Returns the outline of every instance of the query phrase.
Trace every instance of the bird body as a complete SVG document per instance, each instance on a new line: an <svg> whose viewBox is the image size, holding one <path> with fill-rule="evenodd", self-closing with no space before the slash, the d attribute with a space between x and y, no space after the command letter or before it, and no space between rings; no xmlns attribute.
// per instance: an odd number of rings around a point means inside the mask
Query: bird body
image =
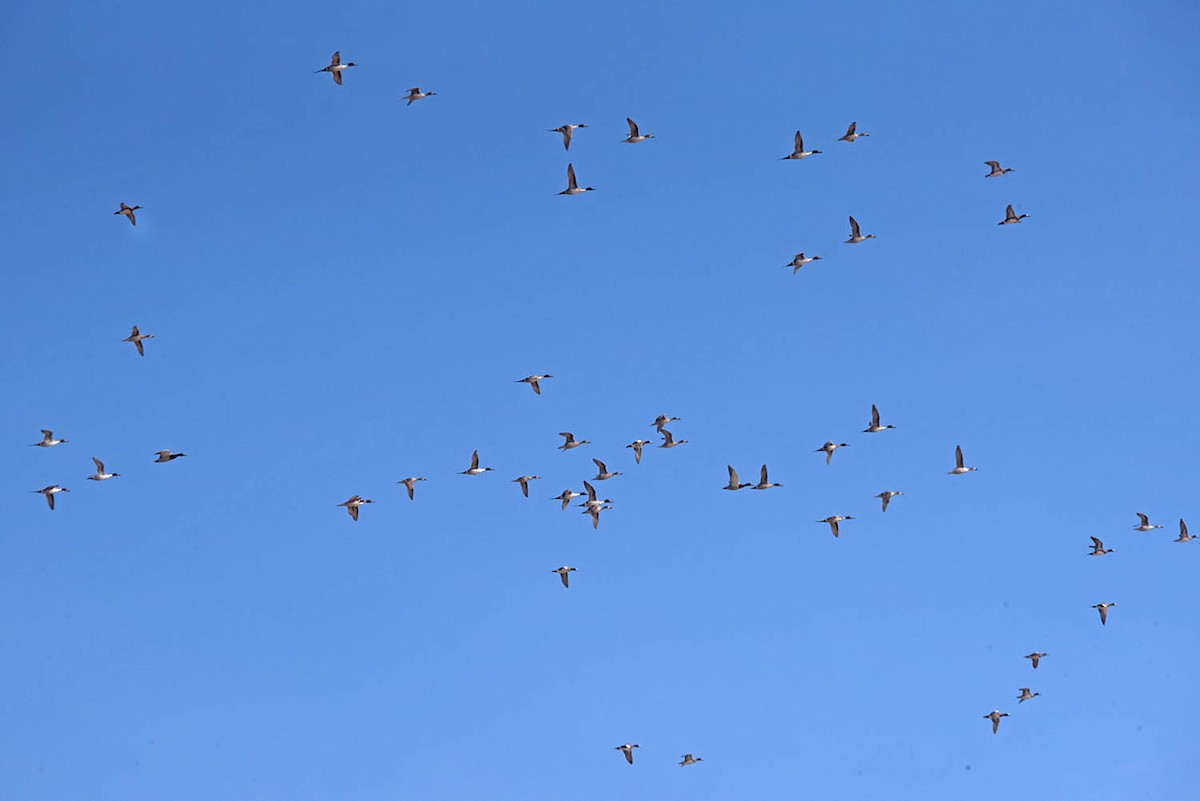
<svg viewBox="0 0 1200 801"><path fill-rule="evenodd" d="M689 753L681 756L681 761L678 766L687 766L703 761L703 758L695 757Z"/></svg>
<svg viewBox="0 0 1200 801"><path fill-rule="evenodd" d="M1025 700L1029 700L1040 695L1040 692L1032 692L1031 694L1030 688L1024 687L1026 688L1019 688L1020 694L1017 699L1022 704Z"/></svg>
<svg viewBox="0 0 1200 801"><path fill-rule="evenodd" d="M173 453L169 450L163 450L156 452L155 463L165 463L187 455L184 453Z"/></svg>

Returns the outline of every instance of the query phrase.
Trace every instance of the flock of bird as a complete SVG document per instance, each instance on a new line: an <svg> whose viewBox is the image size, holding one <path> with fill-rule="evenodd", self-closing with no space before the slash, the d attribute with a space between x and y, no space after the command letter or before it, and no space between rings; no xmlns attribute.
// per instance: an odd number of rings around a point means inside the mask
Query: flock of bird
<svg viewBox="0 0 1200 801"><path fill-rule="evenodd" d="M582 482L582 489L569 487L549 500L559 501L564 512L575 498L585 498L577 505L598 529L602 512L613 509L614 500L601 497L592 482L607 481L623 475L621 470L610 470L605 461L592 458L598 473ZM720 489L732 492L747 489L762 491L784 486L769 480L767 464L760 466L758 483L742 482L736 469L728 464L728 483ZM689 442L685 439L677 439L666 427L682 418L661 414L650 424L662 439L657 448L669 450ZM355 62L342 62L340 52L333 53L329 64L316 72L328 72L336 84L342 87L344 70L357 66ZM801 160L823 153L818 149L806 150L801 132L795 131L792 151L780 160ZM577 131L588 127L586 123L569 123L547 130L561 134L564 151L569 151ZM340 504L354 522L359 520L361 508L376 501L356 494ZM577 195L592 191L595 187L578 185L573 163L567 163L567 188L557 194ZM878 407L872 404L870 420L863 433L879 434L896 426L882 423ZM840 537L840 523L856 519L850 514L834 514L815 522L827 525L834 537ZM846 244L859 244L876 237L873 233L863 234L857 219L849 216L850 234ZM654 138L654 134L642 134L636 121L627 117L629 136L621 141L634 145ZM948 475L965 475L979 468L965 464L962 446L955 446L954 465ZM133 344L139 356L145 357L144 341L155 336L142 333L135 324L130 335L121 341ZM57 483L33 491L44 496L50 510L54 510L57 494L71 491ZM577 439L572 431L558 432L564 441L557 449L566 452L592 443L586 439ZM482 466L476 449L462 475L477 477L494 470L489 466ZM100 458L91 457L96 471L87 480L103 482L122 474L108 471ZM850 444L828 440L813 452L825 454L825 465L830 465L837 450ZM542 395L542 382L555 376L541 373L515 380L529 385L535 395ZM45 449L65 444L70 440L55 437L52 430L42 429L43 439L31 445ZM654 443L639 437L623 447L632 450L636 465L641 465L644 448ZM135 213L143 207L122 202L114 214L124 216L134 226L138 225ZM528 499L530 483L542 478L535 474L524 474L511 479ZM903 495L903 491L887 489L874 496L881 501L881 512L886 512L892 500ZM823 258L799 252L788 265L797 273L803 266ZM993 160L983 162L991 169L984 177L996 179L1014 171ZM410 476L396 483L405 487L409 500L415 500L415 483L427 481L424 476ZM837 141L852 143L871 134L858 131L854 121ZM564 564L550 571L558 576L564 589L570 587L569 575L578 569ZM1103 556L1116 552L1093 535L1090 556ZM408 105L437 93L413 87L404 98ZM1000 225L1016 224L1029 217L1026 213L1017 214L1010 204ZM168 463L186 455L164 449L155 453L154 463ZM991 722L993 734L998 732L1001 719L1010 714L996 709L983 717ZM1109 610L1117 606L1115 602L1094 603L1102 625L1106 625ZM1138 533L1162 528L1139 511ZM633 750L641 747L633 742L616 746L630 765L634 762ZM1042 694L1021 686L1017 699L1020 704ZM1189 534L1184 519L1179 519L1179 544L1196 538ZM1047 653L1036 651L1025 656L1036 670ZM689 753L682 755L679 766L693 765L704 760Z"/></svg>

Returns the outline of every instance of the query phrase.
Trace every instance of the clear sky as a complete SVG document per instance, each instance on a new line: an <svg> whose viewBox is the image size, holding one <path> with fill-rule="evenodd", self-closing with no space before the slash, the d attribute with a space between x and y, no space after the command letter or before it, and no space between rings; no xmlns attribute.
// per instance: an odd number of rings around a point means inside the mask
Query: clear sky
<svg viewBox="0 0 1200 801"><path fill-rule="evenodd" d="M1092 801L1185 798L1196 788L1199 543L1172 544L1181 516L1200 531L1196 207L1200 13L1194 3L735 3L23 3L7 9L0 36L10 57L3 98L0 452L0 797L22 801L516 799L1011 799L1022 793ZM599 527L548 499L594 475L593 456L625 474L597 486L613 503ZM686 445L634 459L627 448L663 412ZM765 461L779 490L722 492L729 463L751 482ZM335 49L352 62L341 88L319 70ZM562 198L568 160L594 192ZM355 524L337 504L356 493L375 500ZM821 155L786 162L796 128ZM142 359L123 339L133 323L152 335ZM568 154L549 128L583 121ZM877 239L846 246L850 213ZM956 443L979 472L949 477ZM872 402L896 429L865 435ZM824 257L795 274L783 266L800 250ZM623 145L629 115L655 140ZM474 448L495 472L461 477ZM827 467L816 449L827 439L848 443ZM136 229L113 213L121 201L141 206ZM31 489L63 484L54 513ZM853 514L837 540L817 519ZM120 478L87 482L96 455ZM541 397L513 380L548 372ZM559 430L594 443L559 453ZM70 442L31 449L43 427ZM526 500L509 479L539 473ZM836 142L852 119L870 138ZM1088 559L1089 534L1117 552ZM1138 510L1164 529L1133 533ZM1030 218L1000 228L1007 203ZM1016 171L985 181L989 158ZM425 475L411 502L398 479ZM152 462L162 448L189 454L167 465ZM1103 628L1091 604L1117 602ZM438 94L406 107L409 86ZM901 489L885 514L872 495ZM632 768L613 746L639 743ZM993 736L985 713L1011 712ZM575 565L569 590L551 570ZM1035 672L1022 655L1049 653Z"/></svg>

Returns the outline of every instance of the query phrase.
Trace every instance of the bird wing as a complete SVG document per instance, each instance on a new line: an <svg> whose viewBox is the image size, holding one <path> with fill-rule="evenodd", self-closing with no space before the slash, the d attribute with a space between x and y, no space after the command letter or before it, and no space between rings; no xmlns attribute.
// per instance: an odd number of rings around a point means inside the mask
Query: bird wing
<svg viewBox="0 0 1200 801"><path fill-rule="evenodd" d="M359 516L359 508L356 506L348 505L346 507L347 511L354 521L358 522Z"/></svg>
<svg viewBox="0 0 1200 801"><path fill-rule="evenodd" d="M630 131L630 138L637 138L639 135L639 130L637 125L632 119L627 117L627 121ZM630 752L629 758L632 765L632 757Z"/></svg>
<svg viewBox="0 0 1200 801"><path fill-rule="evenodd" d="M48 503L50 509L53 510L55 509L55 501L54 494L49 492L43 492L44 495Z"/></svg>
<svg viewBox="0 0 1200 801"><path fill-rule="evenodd" d="M47 441L52 439L52 431L50 430L43 429L40 431L44 434L43 441Z"/></svg>
<svg viewBox="0 0 1200 801"><path fill-rule="evenodd" d="M737 486L739 482L738 475L735 469L731 465L727 465L729 476L731 486Z"/></svg>
<svg viewBox="0 0 1200 801"><path fill-rule="evenodd" d="M411 501L414 497L414 483L410 483L412 482L406 484L407 492L408 496Z"/></svg>
<svg viewBox="0 0 1200 801"><path fill-rule="evenodd" d="M845 136L854 136L856 129L856 121L850 124L846 132Z"/></svg>
<svg viewBox="0 0 1200 801"><path fill-rule="evenodd" d="M886 512L891 496L885 492L881 494L882 510L884 512Z"/></svg>
<svg viewBox="0 0 1200 801"><path fill-rule="evenodd" d="M143 342L139 339L135 339L134 343L139 355L144 357L144 347Z"/></svg>
<svg viewBox="0 0 1200 801"><path fill-rule="evenodd" d="M478 468L479 464L478 450L474 450L472 457L470 467L469 469L474 470Z"/></svg>
<svg viewBox="0 0 1200 801"><path fill-rule="evenodd" d="M984 163L992 168L994 171L1000 168L999 162L995 161L985 161Z"/></svg>
<svg viewBox="0 0 1200 801"><path fill-rule="evenodd" d="M1016 215L1013 207L1011 204L1006 207L1006 219L1015 219Z"/></svg>
<svg viewBox="0 0 1200 801"><path fill-rule="evenodd" d="M589 501L597 501L597 496L596 492L594 488L589 482L585 480L583 484L585 488Z"/></svg>
<svg viewBox="0 0 1200 801"><path fill-rule="evenodd" d="M1185 521L1181 518L1179 522L1180 532L1180 536L1188 536L1188 530Z"/></svg>
<svg viewBox="0 0 1200 801"><path fill-rule="evenodd" d="M573 164L569 164L567 169L568 183L568 189L574 189L578 188L575 172L573 168Z"/></svg>
<svg viewBox="0 0 1200 801"><path fill-rule="evenodd" d="M340 51L336 51L332 56L330 66L336 66L340 64L341 60Z"/></svg>
<svg viewBox="0 0 1200 801"><path fill-rule="evenodd" d="M104 468L104 464L98 459L96 457L92 457L92 461L93 461L96 467L98 474L102 474L105 472Z"/></svg>
<svg viewBox="0 0 1200 801"><path fill-rule="evenodd" d="M794 153L798 153L803 152L803 144L801 132L798 129L795 134L794 141Z"/></svg>
<svg viewBox="0 0 1200 801"><path fill-rule="evenodd" d="M829 522L832 532L835 537L839 537L839 528L838 521L834 520L830 520Z"/></svg>
<svg viewBox="0 0 1200 801"><path fill-rule="evenodd" d="M623 748L622 750L628 763L632 765L633 763L633 753L631 748ZM636 136L636 126L633 125L632 121L630 121L631 126L633 126Z"/></svg>
<svg viewBox="0 0 1200 801"><path fill-rule="evenodd" d="M569 126L564 126L560 129L563 136L564 148L565 150L569 150L573 131Z"/></svg>
<svg viewBox="0 0 1200 801"><path fill-rule="evenodd" d="M851 227L852 234L852 238L856 238L861 235L860 231L860 227L856 220L850 215L849 220Z"/></svg>
<svg viewBox="0 0 1200 801"><path fill-rule="evenodd" d="M662 428L660 432L664 438L663 447L671 444L674 442L673 435L668 429Z"/></svg>
<svg viewBox="0 0 1200 801"><path fill-rule="evenodd" d="M880 422L880 416L877 408L875 404L872 405L871 427L878 427Z"/></svg>
<svg viewBox="0 0 1200 801"><path fill-rule="evenodd" d="M338 86L343 85L343 81L341 71L337 70L338 71L331 71L332 78Z"/></svg>
<svg viewBox="0 0 1200 801"><path fill-rule="evenodd" d="M956 446L956 468L964 468L964 463L963 454L960 446Z"/></svg>
<svg viewBox="0 0 1200 801"><path fill-rule="evenodd" d="M539 384L538 379L533 379L529 381L529 382L535 393L540 395L540 388Z"/></svg>
<svg viewBox="0 0 1200 801"><path fill-rule="evenodd" d="M600 473L607 473L606 465L601 461L597 459L593 458L592 460L597 466Z"/></svg>
<svg viewBox="0 0 1200 801"><path fill-rule="evenodd" d="M1147 515L1139 512L1135 513L1140 520L1143 527L1149 525ZM45 432L48 437L50 432Z"/></svg>
<svg viewBox="0 0 1200 801"><path fill-rule="evenodd" d="M761 468L760 473L760 483L764 485L768 484L768 472L767 465L763 464Z"/></svg>
<svg viewBox="0 0 1200 801"><path fill-rule="evenodd" d="M524 496L528 498L528 481L526 480L519 481Z"/></svg>
<svg viewBox="0 0 1200 801"><path fill-rule="evenodd" d="M1094 549L1099 550L1103 549L1103 542L1095 536L1091 536L1090 539L1092 540Z"/></svg>

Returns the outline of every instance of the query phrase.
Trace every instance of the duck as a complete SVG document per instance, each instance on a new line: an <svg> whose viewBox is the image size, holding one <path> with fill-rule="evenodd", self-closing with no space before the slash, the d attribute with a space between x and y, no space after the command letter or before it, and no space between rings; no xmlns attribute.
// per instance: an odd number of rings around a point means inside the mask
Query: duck
<svg viewBox="0 0 1200 801"><path fill-rule="evenodd" d="M1102 541L1098 538L1094 536L1089 537L1093 543L1092 550L1088 555L1093 556L1102 556L1116 551L1113 549L1105 549Z"/></svg>
<svg viewBox="0 0 1200 801"><path fill-rule="evenodd" d="M155 453L156 457L155 462L158 463L165 463L187 455L184 453L173 453L169 450L161 450Z"/></svg>
<svg viewBox="0 0 1200 801"><path fill-rule="evenodd" d="M863 242L871 238L875 238L875 234L862 235L859 225L853 216L849 216L849 220L851 228L851 236L845 243L855 244Z"/></svg>
<svg viewBox="0 0 1200 801"><path fill-rule="evenodd" d="M594 529L598 529L600 514L602 511L612 509L613 507L609 505L602 505L598 506L590 506L581 514L586 514L591 516Z"/></svg>
<svg viewBox="0 0 1200 801"><path fill-rule="evenodd" d="M768 473L767 464L762 464L760 472L760 482L751 488L755 490L764 490L776 487L782 487L783 485L779 483L770 483L768 480Z"/></svg>
<svg viewBox="0 0 1200 801"><path fill-rule="evenodd" d="M632 749L641 747L637 744L626 743L615 748L615 750L619 750L623 752L627 761L631 766L633 763L633 753Z"/></svg>
<svg viewBox="0 0 1200 801"><path fill-rule="evenodd" d="M359 510L361 506L365 504L374 503L374 501L369 499L364 499L357 495L353 495L346 501L337 505L345 507L351 518L356 522L359 520Z"/></svg>
<svg viewBox="0 0 1200 801"><path fill-rule="evenodd" d="M139 204L131 207L122 201L118 210L114 212L114 215L123 215L130 221L132 225L136 227L136 217L134 212L142 208Z"/></svg>
<svg viewBox="0 0 1200 801"><path fill-rule="evenodd" d="M663 436L664 440L658 447L661 448L672 448L682 444L685 444L689 441L685 439L677 440L674 439L672 432L662 427L658 432Z"/></svg>
<svg viewBox="0 0 1200 801"><path fill-rule="evenodd" d="M664 414L660 414L651 425L660 433L668 423L681 420L681 418L672 416L669 417Z"/></svg>
<svg viewBox="0 0 1200 801"><path fill-rule="evenodd" d="M546 374L544 375L533 375L514 381L516 383L526 383L530 385L535 394L540 395L541 393L539 382L544 379L553 378L554 375Z"/></svg>
<svg viewBox="0 0 1200 801"><path fill-rule="evenodd" d="M96 470L95 474L87 477L90 480L101 481L109 479L113 477L117 477L121 474L115 473L110 473L106 472L103 462L95 457L92 457Z"/></svg>
<svg viewBox="0 0 1200 801"><path fill-rule="evenodd" d="M548 132L557 132L562 134L564 147L565 150L569 150L574 130L588 127L587 124L565 124L553 129L548 129Z"/></svg>
<svg viewBox="0 0 1200 801"><path fill-rule="evenodd" d="M1034 652L1022 658L1030 659L1032 664L1033 669L1037 669L1041 659L1048 655L1044 652Z"/></svg>
<svg viewBox="0 0 1200 801"><path fill-rule="evenodd" d="M729 483L721 489L735 491L743 488L753 486L749 483L739 483L739 478L735 469L731 465L727 466L729 477Z"/></svg>
<svg viewBox="0 0 1200 801"><path fill-rule="evenodd" d="M568 508L571 500L576 497L582 497L584 493L575 492L573 489L565 489L560 495L553 498L550 500L557 500L561 501L561 510L564 511Z"/></svg>
<svg viewBox="0 0 1200 801"><path fill-rule="evenodd" d="M472 456L470 466L467 470L461 472L460 474L475 476L479 475L488 471L492 471L494 469L490 467L479 468L479 462L478 451L475 450Z"/></svg>
<svg viewBox="0 0 1200 801"><path fill-rule="evenodd" d="M625 143L638 143L650 139L655 138L653 134L645 135L640 134L638 126L631 118L627 117L627 123L629 127L629 137L622 141Z"/></svg>
<svg viewBox="0 0 1200 801"><path fill-rule="evenodd" d="M565 588L569 588L569 573L578 570L574 567L566 566L564 565L552 571L553 572L559 574L562 583Z"/></svg>
<svg viewBox="0 0 1200 801"><path fill-rule="evenodd" d="M130 336L122 340L122 342L132 342L135 346L139 355L144 357L144 351L143 340L155 337L151 334L141 334L137 325L133 325Z"/></svg>
<svg viewBox="0 0 1200 801"><path fill-rule="evenodd" d="M557 194L564 195L574 195L581 194L588 191L594 191L594 187L587 187L581 188L578 186L573 166L573 164L569 163L567 172L568 180L568 188Z"/></svg>
<svg viewBox="0 0 1200 801"><path fill-rule="evenodd" d="M409 477L396 483L406 486L408 496L412 501L414 498L415 481L426 481L427 479L423 477Z"/></svg>
<svg viewBox="0 0 1200 801"><path fill-rule="evenodd" d="M892 498L894 497L903 495L904 493L900 491L887 490L873 497L881 499L882 511L885 512Z"/></svg>
<svg viewBox="0 0 1200 801"><path fill-rule="evenodd" d="M1006 218L997 224L1002 225L1014 224L1018 223L1023 219L1031 216L1023 212L1019 217L1015 212L1013 207L1011 204L1006 207Z"/></svg>
<svg viewBox="0 0 1200 801"><path fill-rule="evenodd" d="M608 471L604 462L594 458L592 460L596 465L598 469L598 474L592 480L606 480L623 474L619 471L613 472Z"/></svg>
<svg viewBox="0 0 1200 801"><path fill-rule="evenodd" d="M1115 602L1103 602L1091 606L1098 611L1102 625L1106 624L1107 615L1108 609L1117 605Z"/></svg>
<svg viewBox="0 0 1200 801"><path fill-rule="evenodd" d="M819 523L827 523L830 527L832 532L835 537L839 537L839 522L846 520L853 520L854 518L850 516L833 515L821 520L815 521Z"/></svg>
<svg viewBox="0 0 1200 801"><path fill-rule="evenodd" d="M590 444L590 441L586 440L576 441L572 432L559 432L559 436L565 437L565 441L562 445L558 446L558 449L565 451L578 447L584 444Z"/></svg>
<svg viewBox="0 0 1200 801"><path fill-rule="evenodd" d="M781 158L781 160L799 160L815 154L819 154L823 151L818 150L804 151L801 133L798 129L794 137L794 149L792 153L786 156Z"/></svg>
<svg viewBox="0 0 1200 801"><path fill-rule="evenodd" d="M856 132L856 121L849 125L845 134L841 137L839 137L838 141L845 141L853 143L858 138L870 136L868 133L860 133Z"/></svg>
<svg viewBox="0 0 1200 801"><path fill-rule="evenodd" d="M536 475L524 475L512 480L513 483L519 483L523 494L528 499L528 481L540 479L540 476Z"/></svg>
<svg viewBox="0 0 1200 801"><path fill-rule="evenodd" d="M783 266L787 267L789 266L793 268L793 276L805 265L817 260L823 260L820 256L807 257L804 252L800 252L795 255L790 263Z"/></svg>
<svg viewBox="0 0 1200 801"><path fill-rule="evenodd" d="M992 724L993 734L997 733L1001 717L1009 716L1009 713L1004 713L994 709L989 715L982 716L986 719L990 719Z"/></svg>
<svg viewBox="0 0 1200 801"><path fill-rule="evenodd" d="M415 101L436 95L436 92L431 91L422 93L418 87L413 87L408 90L408 94L405 98L407 101L407 106L411 106Z"/></svg>
<svg viewBox="0 0 1200 801"><path fill-rule="evenodd" d="M688 766L703 761L703 758L695 757L689 753L681 756L681 761L678 766Z"/></svg>
<svg viewBox="0 0 1200 801"><path fill-rule="evenodd" d="M995 161L984 161L985 165L989 166L991 170L988 174L983 177L988 178L999 177L1014 170L1011 168L1007 168L1001 169L999 162Z"/></svg>
<svg viewBox="0 0 1200 801"><path fill-rule="evenodd" d="M847 447L849 443L835 443L831 441L826 441L822 446L813 452L824 452L826 455L826 465L830 464L834 451L841 447Z"/></svg>
<svg viewBox="0 0 1200 801"><path fill-rule="evenodd" d="M43 494L51 510L55 510L55 494L62 492L70 492L67 488L56 485L50 485L33 492Z"/></svg>
<svg viewBox="0 0 1200 801"><path fill-rule="evenodd" d="M881 425L879 412L875 404L872 404L871 419L868 429L864 429L864 433L877 433L896 427L890 424L886 425Z"/></svg>
<svg viewBox="0 0 1200 801"><path fill-rule="evenodd" d="M347 68L358 66L355 62L349 62L345 64L341 63L340 50L332 55L330 64L322 69L315 71L316 73L325 72L330 72L335 83L340 86L343 84L342 71Z"/></svg>
<svg viewBox="0 0 1200 801"><path fill-rule="evenodd" d="M43 435L43 439L36 443L31 444L31 446L42 447L50 447L69 442L67 439L55 439L51 430L42 429L40 430Z"/></svg>
<svg viewBox="0 0 1200 801"><path fill-rule="evenodd" d="M1032 692L1031 694L1030 688L1024 687L1019 689L1020 694L1017 699L1019 703L1031 699L1040 695L1040 692Z"/></svg>
<svg viewBox="0 0 1200 801"><path fill-rule="evenodd" d="M1156 529L1162 528L1162 526L1157 524L1153 525L1149 523L1147 515L1139 512L1135 513L1140 520L1140 524L1132 529L1138 531L1150 531Z"/></svg>
<svg viewBox="0 0 1200 801"><path fill-rule="evenodd" d="M640 464L643 449L645 445L651 444L651 441L639 439L625 446L625 447L633 449L635 454L635 463Z"/></svg>
<svg viewBox="0 0 1200 801"><path fill-rule="evenodd" d="M1189 534L1185 521L1181 518L1179 522L1180 533L1178 538L1174 542L1184 543L1196 538L1195 536Z"/></svg>
<svg viewBox="0 0 1200 801"><path fill-rule="evenodd" d="M956 448L956 465L954 469L947 474L957 475L966 473L977 470L977 467L968 467L964 466L964 462L962 450L959 444Z"/></svg>

